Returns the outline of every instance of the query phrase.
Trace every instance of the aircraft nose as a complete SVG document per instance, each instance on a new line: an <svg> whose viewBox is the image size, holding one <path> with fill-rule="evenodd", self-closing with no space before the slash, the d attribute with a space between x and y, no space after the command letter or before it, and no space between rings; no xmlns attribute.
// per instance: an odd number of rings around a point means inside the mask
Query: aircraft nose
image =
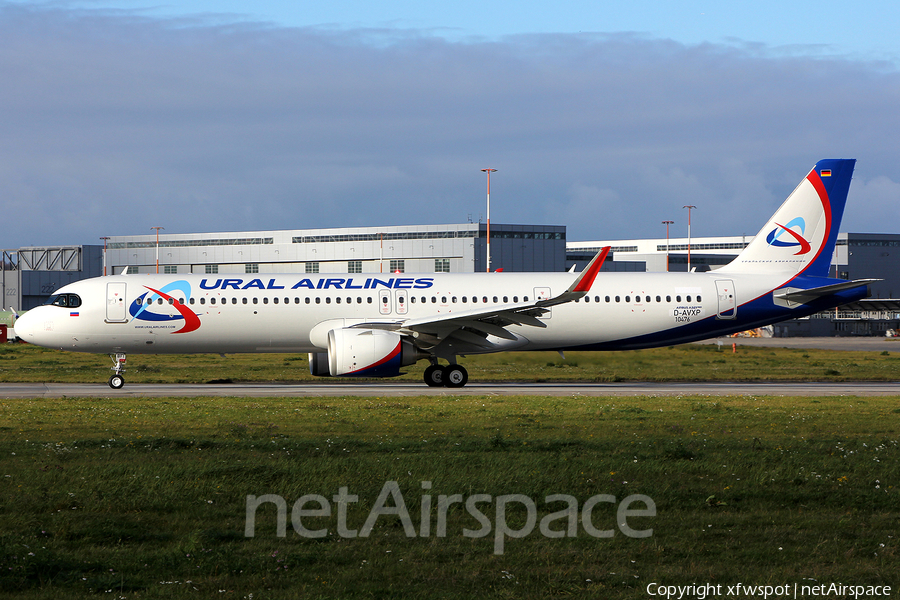
<svg viewBox="0 0 900 600"><path fill-rule="evenodd" d="M14 335L20 339L30 343L34 343L35 327L35 318L32 310L19 316L16 320L13 326Z"/></svg>

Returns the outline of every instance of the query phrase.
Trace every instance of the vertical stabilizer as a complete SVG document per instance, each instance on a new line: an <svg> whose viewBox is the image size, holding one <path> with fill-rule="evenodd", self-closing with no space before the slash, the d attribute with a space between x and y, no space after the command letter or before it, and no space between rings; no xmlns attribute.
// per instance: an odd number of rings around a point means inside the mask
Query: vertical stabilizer
<svg viewBox="0 0 900 600"><path fill-rule="evenodd" d="M855 159L828 159L819 161L806 177L789 196L748 246L728 265L721 270L727 272L803 274L810 276L827 277L844 208L855 164Z"/></svg>

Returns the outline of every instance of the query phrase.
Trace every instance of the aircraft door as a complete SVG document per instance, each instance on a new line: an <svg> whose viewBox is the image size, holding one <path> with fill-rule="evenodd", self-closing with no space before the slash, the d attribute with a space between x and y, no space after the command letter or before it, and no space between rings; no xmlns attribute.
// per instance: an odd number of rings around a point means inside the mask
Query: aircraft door
<svg viewBox="0 0 900 600"><path fill-rule="evenodd" d="M408 292L405 290L395 290L396 313L399 315L404 315L408 313Z"/></svg>
<svg viewBox="0 0 900 600"><path fill-rule="evenodd" d="M390 315L392 310L391 305L391 291L387 289L382 289L378 291L379 310L381 315Z"/></svg>
<svg viewBox="0 0 900 600"><path fill-rule="evenodd" d="M126 286L126 282L111 282L107 284L106 322L115 322L122 323L127 322L127 309L125 296Z"/></svg>
<svg viewBox="0 0 900 600"><path fill-rule="evenodd" d="M717 296L717 313L716 318L730 320L736 318L736 298L734 290L734 285L732 280L716 280Z"/></svg>
<svg viewBox="0 0 900 600"><path fill-rule="evenodd" d="M546 300L551 298L551 291L549 287L535 287L534 292L535 300ZM543 319L549 319L552 315L552 309L547 309L547 312L540 317Z"/></svg>

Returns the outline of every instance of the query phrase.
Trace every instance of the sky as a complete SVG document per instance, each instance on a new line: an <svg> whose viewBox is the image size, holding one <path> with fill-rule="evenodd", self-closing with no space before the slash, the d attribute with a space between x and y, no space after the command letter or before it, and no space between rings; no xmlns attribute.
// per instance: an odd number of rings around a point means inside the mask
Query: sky
<svg viewBox="0 0 900 600"><path fill-rule="evenodd" d="M819 158L858 158L842 231L900 233L900 72L900 41L895 34L900 6L878 1L851 8L839 2L636 2L476 3L353 2L307 3L266 1L184 0L174 3L123 0L0 3L0 205L5 215L1 247L98 243L101 236L151 234L151 226L165 226L165 234L463 222L485 218L485 167L498 169L490 181L492 222L566 225L569 241L665 236L664 220L673 220L672 237L686 234L686 204L692 204L692 235L753 235Z"/></svg>

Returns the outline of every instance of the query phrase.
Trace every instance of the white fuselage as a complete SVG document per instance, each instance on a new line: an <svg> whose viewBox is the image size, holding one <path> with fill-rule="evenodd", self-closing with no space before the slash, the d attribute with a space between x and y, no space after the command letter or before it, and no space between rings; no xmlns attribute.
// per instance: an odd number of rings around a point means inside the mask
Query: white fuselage
<svg viewBox="0 0 900 600"><path fill-rule="evenodd" d="M43 305L28 312L16 323L16 334L27 342L66 350L100 353L184 353L321 352L327 347L327 331L363 323L390 323L525 304L562 293L576 276L568 273L487 273L475 274L308 275L304 274L238 275L131 275L96 278L67 285L57 295L75 295L81 300L78 307ZM515 325L506 327L516 340L488 336L493 348L482 351L561 349L616 342L650 334L660 334L659 346L679 341L677 334L668 339L665 333L709 318L708 338L733 329L742 304L773 290L772 278L749 274L731 275L711 273L600 273L585 299L555 306L539 319L546 327ZM186 327L185 310L197 316L194 328Z"/></svg>

